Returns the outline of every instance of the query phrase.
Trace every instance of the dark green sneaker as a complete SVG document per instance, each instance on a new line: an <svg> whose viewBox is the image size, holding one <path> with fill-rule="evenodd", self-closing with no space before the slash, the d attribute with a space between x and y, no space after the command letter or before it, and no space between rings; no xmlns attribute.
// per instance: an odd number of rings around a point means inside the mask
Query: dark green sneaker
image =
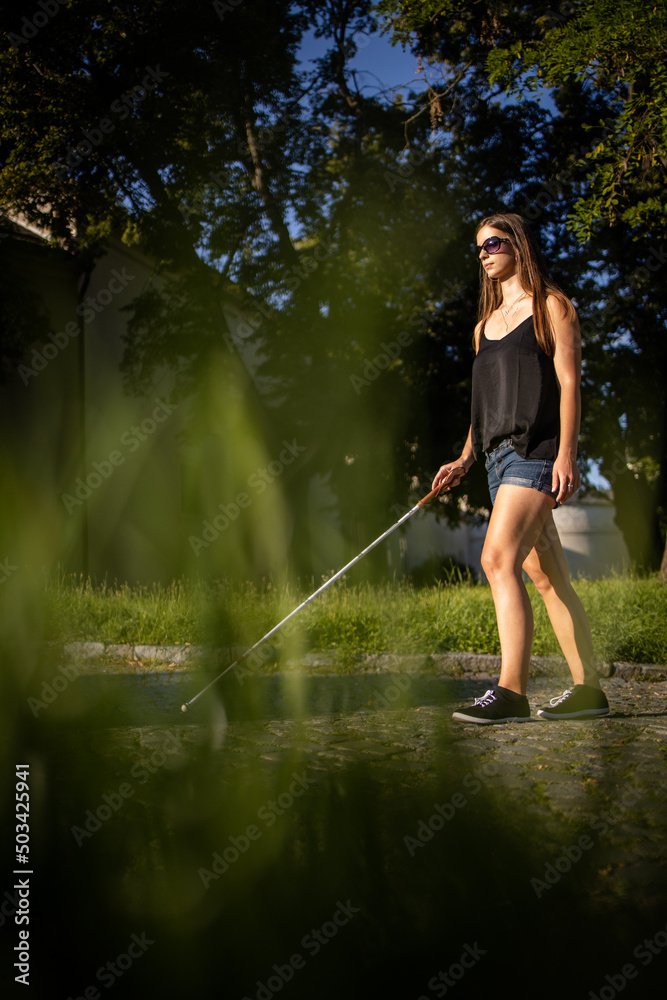
<svg viewBox="0 0 667 1000"><path fill-rule="evenodd" d="M600 689L586 685L576 685L571 689L567 689L559 696L551 700L549 705L538 710L537 715L546 719L569 719L595 717L609 714L610 710L607 698Z"/></svg>
<svg viewBox="0 0 667 1000"><path fill-rule="evenodd" d="M530 721L530 710L528 699L524 696L517 695L513 698L507 697L500 691L496 689L490 689L480 698L476 699L471 707L459 710L453 713L452 718L459 721L481 724L495 724Z"/></svg>

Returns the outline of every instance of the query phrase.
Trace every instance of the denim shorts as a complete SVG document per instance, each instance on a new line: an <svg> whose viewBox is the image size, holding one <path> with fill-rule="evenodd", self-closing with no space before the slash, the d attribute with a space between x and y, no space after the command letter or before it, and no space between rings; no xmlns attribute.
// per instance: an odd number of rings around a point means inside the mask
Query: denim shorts
<svg viewBox="0 0 667 1000"><path fill-rule="evenodd" d="M493 504L501 484L524 486L546 494L555 499L556 494L552 489L552 477L554 461L542 459L526 459L517 454L511 440L505 440L488 454L485 465L492 502ZM554 506L561 506L557 502Z"/></svg>

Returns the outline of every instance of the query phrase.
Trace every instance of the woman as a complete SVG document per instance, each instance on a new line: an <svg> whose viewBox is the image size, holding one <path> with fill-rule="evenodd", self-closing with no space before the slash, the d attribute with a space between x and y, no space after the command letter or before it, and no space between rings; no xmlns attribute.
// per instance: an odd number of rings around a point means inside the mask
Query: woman
<svg viewBox="0 0 667 1000"><path fill-rule="evenodd" d="M568 568L552 515L553 508L570 499L581 483L576 460L580 417L581 340L577 315L571 302L549 277L542 254L524 220L516 214L496 214L483 220L477 230L476 250L481 266L480 320L475 327L471 427L460 459L442 466L433 480L433 488L444 482L448 490L458 485L476 458L485 455L492 507L481 563L492 589L503 661L498 684L470 707L454 712L454 720L489 724L530 720L530 709L526 694L533 634L533 613L522 575L524 569L540 593L573 678L573 686L537 713L544 718L565 719L606 715L610 710L595 669L591 633L586 613L572 587Z"/></svg>

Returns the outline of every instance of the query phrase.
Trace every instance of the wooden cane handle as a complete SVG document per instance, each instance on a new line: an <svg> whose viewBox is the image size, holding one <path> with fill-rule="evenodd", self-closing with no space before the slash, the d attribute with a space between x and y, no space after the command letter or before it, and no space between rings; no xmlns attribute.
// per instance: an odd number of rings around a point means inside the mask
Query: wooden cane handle
<svg viewBox="0 0 667 1000"><path fill-rule="evenodd" d="M430 504L439 497L441 493L449 487L450 479L457 475L460 471L461 475L465 475L465 469L462 465L451 470L450 475L435 488L420 500L417 505L421 508Z"/></svg>
<svg viewBox="0 0 667 1000"><path fill-rule="evenodd" d="M442 492L445 486L444 481L431 491L420 500L418 502L417 506L421 508L431 504Z"/></svg>

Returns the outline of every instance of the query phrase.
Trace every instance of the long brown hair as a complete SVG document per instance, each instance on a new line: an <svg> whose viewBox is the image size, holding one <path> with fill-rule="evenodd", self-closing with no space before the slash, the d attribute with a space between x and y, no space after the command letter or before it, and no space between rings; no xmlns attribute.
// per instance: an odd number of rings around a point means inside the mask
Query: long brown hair
<svg viewBox="0 0 667 1000"><path fill-rule="evenodd" d="M543 255L529 226L521 216L513 213L497 213L481 220L476 229L476 234L484 227L492 227L507 234L518 257L519 278L524 290L533 296L533 313L536 339L547 355L553 356L555 348L554 334L547 306L547 297L552 294L561 302L569 319L576 323L576 312L570 300L550 277ZM491 279L480 262L481 280L478 317L479 325L473 340L476 351L479 345L480 332L492 312L499 307L502 301L502 289L499 281Z"/></svg>

